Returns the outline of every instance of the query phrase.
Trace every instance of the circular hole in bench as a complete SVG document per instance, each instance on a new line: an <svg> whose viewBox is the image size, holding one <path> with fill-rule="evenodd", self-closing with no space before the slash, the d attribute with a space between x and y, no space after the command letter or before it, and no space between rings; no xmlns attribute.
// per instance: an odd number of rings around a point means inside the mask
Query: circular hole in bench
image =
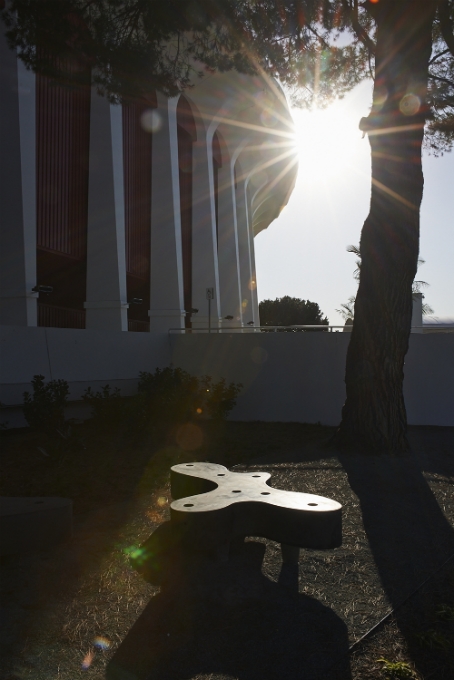
<svg viewBox="0 0 454 680"><path fill-rule="evenodd" d="M258 478L261 476L259 475L253 475L253 478Z"/></svg>
<svg viewBox="0 0 454 680"><path fill-rule="evenodd" d="M225 476L225 473L218 473L217 477L218 476Z"/></svg>
<svg viewBox="0 0 454 680"><path fill-rule="evenodd" d="M318 504L316 503L308 503L309 506L318 506Z"/></svg>
<svg viewBox="0 0 454 680"><path fill-rule="evenodd" d="M241 490L232 490L232 493L241 493Z"/></svg>
<svg viewBox="0 0 454 680"><path fill-rule="evenodd" d="M188 504L184 504L184 507L192 507L195 505L191 503L186 503Z"/></svg>
<svg viewBox="0 0 454 680"><path fill-rule="evenodd" d="M261 492L261 495L270 495L270 492Z"/></svg>
<svg viewBox="0 0 454 680"><path fill-rule="evenodd" d="M192 464L187 464L185 465L189 467L190 466L195 466Z"/></svg>

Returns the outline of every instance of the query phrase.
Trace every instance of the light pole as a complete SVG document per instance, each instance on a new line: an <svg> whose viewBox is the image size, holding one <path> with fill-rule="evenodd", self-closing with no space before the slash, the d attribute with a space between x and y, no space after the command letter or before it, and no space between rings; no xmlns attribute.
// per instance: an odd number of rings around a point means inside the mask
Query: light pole
<svg viewBox="0 0 454 680"><path fill-rule="evenodd" d="M211 287L210 288L206 288L206 297L208 301L208 328L210 334L211 332L211 300L214 299L214 289L215 288Z"/></svg>

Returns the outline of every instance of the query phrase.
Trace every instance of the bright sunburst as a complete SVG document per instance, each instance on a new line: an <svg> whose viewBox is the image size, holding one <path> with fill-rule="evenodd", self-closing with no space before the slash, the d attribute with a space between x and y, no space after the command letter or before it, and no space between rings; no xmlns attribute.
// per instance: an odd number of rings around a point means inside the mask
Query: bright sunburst
<svg viewBox="0 0 454 680"><path fill-rule="evenodd" d="M297 148L299 164L299 176L304 175L305 182L319 183L339 175L349 167L354 166L359 145L366 142L358 128L358 113L347 106L341 101L337 101L326 109L322 110L307 111L294 109L293 114L295 125L295 143Z"/></svg>

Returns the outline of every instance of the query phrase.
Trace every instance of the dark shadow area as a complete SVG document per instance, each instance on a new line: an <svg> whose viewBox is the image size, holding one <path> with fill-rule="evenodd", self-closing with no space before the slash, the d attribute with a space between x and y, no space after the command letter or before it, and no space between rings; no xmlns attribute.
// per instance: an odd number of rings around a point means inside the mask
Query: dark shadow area
<svg viewBox="0 0 454 680"><path fill-rule="evenodd" d="M160 594L154 596L115 653L108 666L106 676L110 680L181 680L212 672L218 679L235 677L244 680L316 679L336 663L343 663L342 680L351 678L347 656L348 642L346 626L332 610L313 598L298 593L298 565L283 565L278 584L271 581L260 572L266 546L255 541L237 542L232 548L229 560L224 562L215 561L206 555L182 555L175 543L167 545L167 553L162 555L171 528L164 523L144 545L143 562L138 568L151 582L162 581Z"/></svg>
<svg viewBox="0 0 454 680"><path fill-rule="evenodd" d="M29 636L36 634L36 629L48 625L44 622L50 608L57 607L60 600L76 596L81 583L86 575L101 562L105 555L110 553L118 541L118 532L134 515L136 511L134 502L109 505L87 513L76 514L73 519L74 532L72 538L45 550L6 555L0 558L0 677L8 677L12 666L21 655L21 651Z"/></svg>
<svg viewBox="0 0 454 680"><path fill-rule="evenodd" d="M393 608L397 608L394 618L406 640L411 657L423 678L434 672L430 655L422 653L423 639L426 633L424 621L409 617L406 610L398 607L417 587L434 574L448 558L454 554L454 532L423 475L428 464L430 471L449 476L454 475L454 430L445 428L412 428L410 432L412 454L404 457L379 456L341 455L340 459L348 476L350 485L360 502L365 530L384 590ZM435 650L441 663L443 654L452 654L452 650L444 650L441 646Z"/></svg>

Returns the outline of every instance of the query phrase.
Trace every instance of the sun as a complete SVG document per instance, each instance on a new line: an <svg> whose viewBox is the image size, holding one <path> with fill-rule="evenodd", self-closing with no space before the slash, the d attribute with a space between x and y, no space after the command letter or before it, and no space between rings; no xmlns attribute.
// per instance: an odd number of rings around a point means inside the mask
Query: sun
<svg viewBox="0 0 454 680"><path fill-rule="evenodd" d="M294 109L293 113L295 128L295 145L298 153L299 169L299 176L304 175L305 181L312 183L330 179L340 175L349 167L355 164L356 157L359 145L364 141L358 127L358 113L350 109L341 101L336 101L329 108L310 111Z"/></svg>

